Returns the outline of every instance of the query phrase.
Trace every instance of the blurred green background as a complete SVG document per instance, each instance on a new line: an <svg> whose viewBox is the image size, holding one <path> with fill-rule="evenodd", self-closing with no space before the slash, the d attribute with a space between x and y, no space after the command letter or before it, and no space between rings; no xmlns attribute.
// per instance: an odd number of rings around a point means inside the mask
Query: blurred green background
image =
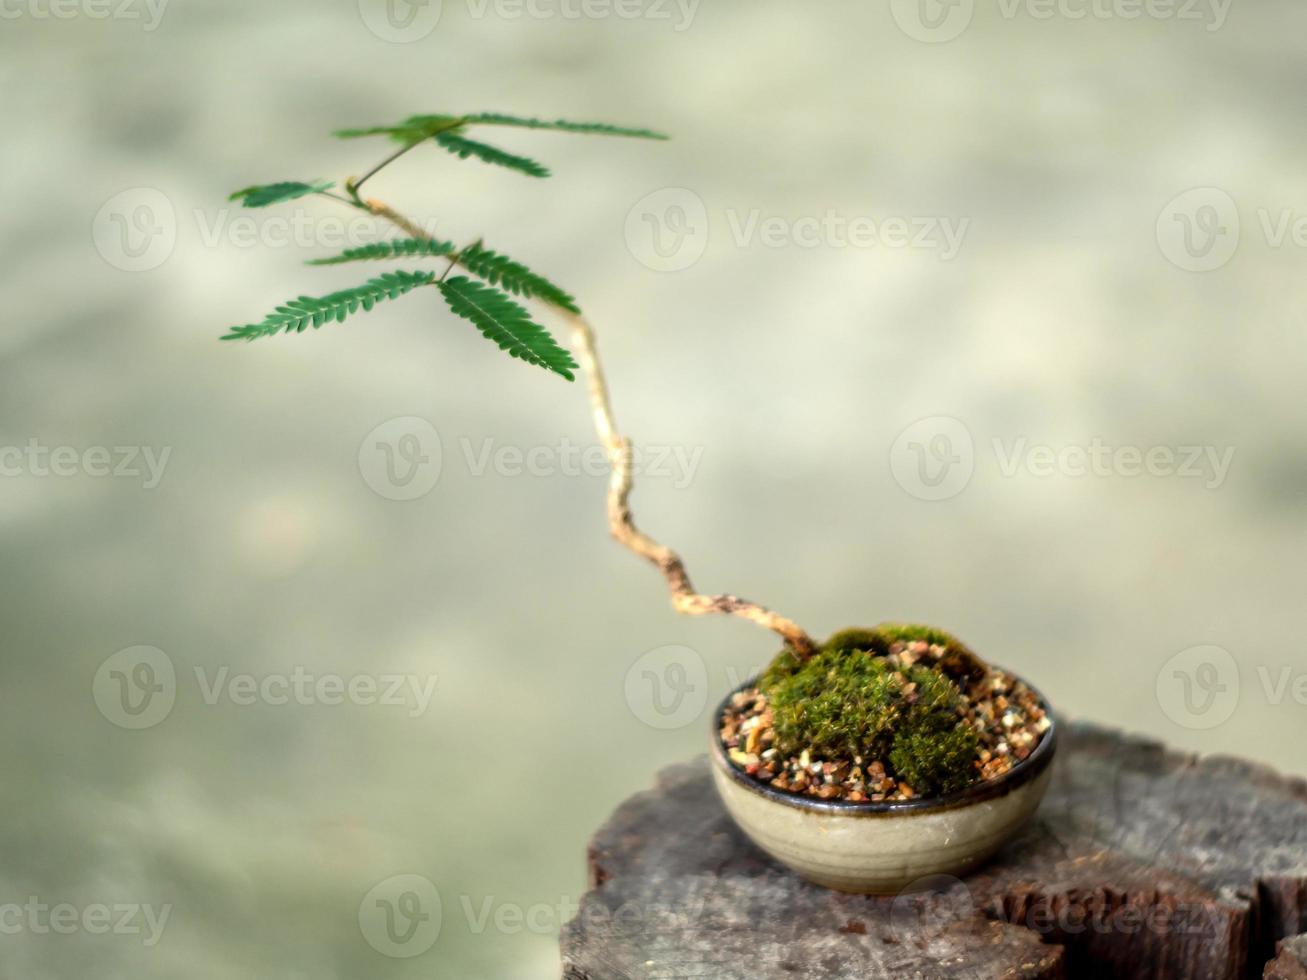
<svg viewBox="0 0 1307 980"><path fill-rule="evenodd" d="M217 335L289 298L353 285L380 268L305 269L301 261L378 237L327 199L241 212L224 195L251 182L357 175L387 152L383 142L335 142L329 131L427 112L488 110L650 125L676 136L666 144L502 130L482 136L554 167L547 183L421 147L367 189L459 241L481 236L574 291L598 328L622 426L650 455L633 499L642 526L682 550L699 587L769 602L816 634L889 618L936 622L1040 686L1064 714L1129 728L1196 751L1237 753L1305 774L1302 604L1307 435L1302 101L1307 10L1287 0L1140 7L1129 3L720 3L548 0L196 2L8 0L0 30L7 216L0 231L6 326L0 333L0 533L2 548L0 975L33 979L545 978L558 975L557 929L585 888L584 844L617 803L704 746L710 704L772 655L773 639L745 622L676 618L657 574L607 540L583 389L503 356L424 293L306 336L226 346Z"/></svg>

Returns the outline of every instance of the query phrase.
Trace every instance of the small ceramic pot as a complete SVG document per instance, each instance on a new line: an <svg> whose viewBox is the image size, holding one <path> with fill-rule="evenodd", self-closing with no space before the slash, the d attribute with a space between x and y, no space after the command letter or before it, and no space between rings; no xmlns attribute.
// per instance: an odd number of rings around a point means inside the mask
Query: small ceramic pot
<svg viewBox="0 0 1307 980"><path fill-rule="evenodd" d="M1058 728L1054 721L1032 754L1001 777L945 796L893 802L824 801L779 791L746 775L731 764L717 732L731 695L715 710L710 735L713 779L726 808L742 831L765 852L807 879L830 889L863 894L896 894L912 883L931 875L961 876L979 866L1007 842L1035 811L1048 787ZM1048 702L1035 692L1047 711ZM750 680L737 691L754 685Z"/></svg>

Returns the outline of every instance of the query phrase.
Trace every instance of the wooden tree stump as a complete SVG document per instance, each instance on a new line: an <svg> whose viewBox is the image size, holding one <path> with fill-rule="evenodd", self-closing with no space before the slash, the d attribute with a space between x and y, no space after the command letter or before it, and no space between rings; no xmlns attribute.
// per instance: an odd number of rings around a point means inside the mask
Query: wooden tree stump
<svg viewBox="0 0 1307 980"><path fill-rule="evenodd" d="M591 888L562 938L564 980L738 980L866 978L1028 978L1089 977L1307 980L1307 783L1238 759L1184 755L1158 744L1081 724L1063 727L1052 786L1034 821L988 866L966 879L925 882L935 889L884 898L842 895L808 884L769 859L737 831L715 795L706 758L665 770L654 790L637 795L619 808L589 847Z"/></svg>

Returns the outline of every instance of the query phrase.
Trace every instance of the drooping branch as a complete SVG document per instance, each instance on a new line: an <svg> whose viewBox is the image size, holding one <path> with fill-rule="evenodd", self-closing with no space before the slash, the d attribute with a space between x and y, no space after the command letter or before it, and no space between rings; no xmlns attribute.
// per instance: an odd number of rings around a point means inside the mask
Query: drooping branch
<svg viewBox="0 0 1307 980"><path fill-rule="evenodd" d="M629 497L633 487L633 448L617 428L593 330L579 314L553 307L569 319L579 362L585 374L596 432L610 459L611 473L607 497L609 531L618 542L659 569L668 584L674 610L685 615L727 614L749 620L778 634L795 653L805 659L816 651L816 643L797 623L757 603L729 594L709 595L696 592L681 557L673 550L649 537L635 525L629 503ZM388 221L411 237L430 240L430 236L412 221L379 200L369 199L360 203L348 202Z"/></svg>
<svg viewBox="0 0 1307 980"><path fill-rule="evenodd" d="M633 450L629 441L618 432L593 330L580 315L568 314L579 362L586 376L596 432L609 455L611 471L607 502L609 528L613 537L630 550L655 565L666 579L676 611L688 615L719 613L740 616L775 632L801 657L806 658L816 650L816 644L797 623L759 604L731 595L703 595L695 591L681 558L676 552L652 539L635 525L628 500L633 486Z"/></svg>

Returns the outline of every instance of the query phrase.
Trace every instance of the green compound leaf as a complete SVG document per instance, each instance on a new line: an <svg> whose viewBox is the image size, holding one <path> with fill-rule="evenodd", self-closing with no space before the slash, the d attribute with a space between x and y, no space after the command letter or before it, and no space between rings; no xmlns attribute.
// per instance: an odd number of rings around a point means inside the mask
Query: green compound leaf
<svg viewBox="0 0 1307 980"><path fill-rule="evenodd" d="M574 133L665 140L670 138L666 135L649 129L624 127L601 123L575 122L564 120L551 121L520 117L499 113L479 113L463 117L465 123L509 126L533 129L562 131Z"/></svg>
<svg viewBox="0 0 1307 980"><path fill-rule="evenodd" d="M308 260L306 264L316 266L338 265L349 262L435 256L447 256L455 251L454 243L434 240L394 239L349 249L337 255L320 259Z"/></svg>
<svg viewBox="0 0 1307 980"><path fill-rule="evenodd" d="M605 123L545 120L502 113L477 113L461 116L442 114L412 115L399 124L339 130L334 133L336 137L347 139L384 135L400 142L419 142L443 131L453 131L469 125L493 125L584 134L666 140L668 135L645 128L619 126Z"/></svg>
<svg viewBox="0 0 1307 980"><path fill-rule="evenodd" d="M378 135L384 135L400 143L413 144L431 138L440 132L453 130L463 125L464 120L460 117L441 115L415 115L396 125L337 130L332 134L341 139L352 139Z"/></svg>
<svg viewBox="0 0 1307 980"><path fill-rule="evenodd" d="M430 139L463 159L475 157L488 163L513 169L530 176L543 178L549 176L549 170L538 162L468 138L466 134L468 127L476 125L494 125L539 130L548 130L584 134L666 140L668 136L649 129L618 126L604 123L545 120L499 113L480 113L461 116L442 114L414 115L397 124L338 130L333 134L340 138L351 139L372 136L385 136L410 148Z"/></svg>
<svg viewBox="0 0 1307 980"><path fill-rule="evenodd" d="M255 185L236 191L229 196L230 201L240 201L246 207L257 208L283 202L326 191L334 186L334 182L324 181L309 183L294 181L286 181L265 185Z"/></svg>
<svg viewBox="0 0 1307 980"><path fill-rule="evenodd" d="M340 139L355 139L378 135L384 135L394 137L401 131L401 127L381 126L374 127L350 128L333 131L332 135Z"/></svg>
<svg viewBox="0 0 1307 980"><path fill-rule="evenodd" d="M526 311L503 292L463 276L458 276L438 284L452 312L474 324L482 334L512 356L554 372L571 381L578 366L571 355L557 344L547 330L532 321Z"/></svg>
<svg viewBox="0 0 1307 980"><path fill-rule="evenodd" d="M454 131L437 133L433 138L437 144L463 159L474 156L485 162L515 170L533 177L541 178L550 176L550 171L536 161L509 153L492 146L468 139Z"/></svg>
<svg viewBox="0 0 1307 980"><path fill-rule="evenodd" d="M508 257L474 244L460 253L459 262L471 272L491 284L501 286L509 292L526 298L537 297L569 311L579 313L579 308L574 298L561 288Z"/></svg>
<svg viewBox="0 0 1307 980"><path fill-rule="evenodd" d="M227 340L241 339L250 340L283 332L302 332L310 326L317 328L330 321L341 322L359 310L370 311L377 302L386 299L394 299L419 287L432 283L436 277L432 272L409 272L397 271L383 274L360 286L318 298L303 296L285 303L259 323L233 328L220 339Z"/></svg>

